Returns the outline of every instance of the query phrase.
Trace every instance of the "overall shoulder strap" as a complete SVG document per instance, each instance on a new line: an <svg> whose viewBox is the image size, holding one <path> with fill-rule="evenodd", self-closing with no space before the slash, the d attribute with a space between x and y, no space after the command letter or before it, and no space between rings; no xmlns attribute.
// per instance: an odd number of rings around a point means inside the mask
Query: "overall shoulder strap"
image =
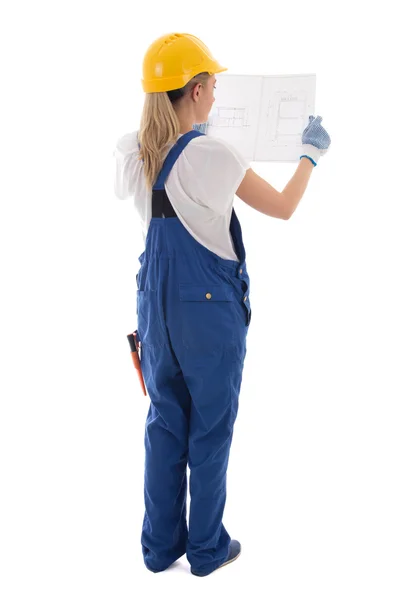
<svg viewBox="0 0 400 600"><path fill-rule="evenodd" d="M205 134L202 133L196 130L191 130L180 137L175 144L170 150L164 161L162 168L153 187L153 190L158 190L163 189L166 180L173 166L181 153L190 141L194 138ZM140 149L140 143L139 146Z"/></svg>

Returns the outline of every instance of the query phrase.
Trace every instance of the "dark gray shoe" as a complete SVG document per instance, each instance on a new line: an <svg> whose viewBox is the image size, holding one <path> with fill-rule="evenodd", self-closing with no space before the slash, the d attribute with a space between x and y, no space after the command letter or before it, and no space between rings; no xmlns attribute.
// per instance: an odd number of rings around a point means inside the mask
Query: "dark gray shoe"
<svg viewBox="0 0 400 600"><path fill-rule="evenodd" d="M238 558L241 552L241 545L239 541L235 540L231 540L229 547L229 551L228 556L225 562L214 570L217 570L229 564ZM215 571L213 571L204 574L195 572L191 568L191 573L197 576L205 576L210 574Z"/></svg>

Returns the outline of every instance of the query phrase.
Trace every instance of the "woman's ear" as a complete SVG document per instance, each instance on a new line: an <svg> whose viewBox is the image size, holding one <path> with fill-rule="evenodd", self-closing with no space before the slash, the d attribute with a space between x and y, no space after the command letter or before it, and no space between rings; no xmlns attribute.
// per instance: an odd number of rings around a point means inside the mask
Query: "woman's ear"
<svg viewBox="0 0 400 600"><path fill-rule="evenodd" d="M201 83L199 83L195 85L192 91L192 97L194 101L197 101L199 98L199 92L201 85Z"/></svg>

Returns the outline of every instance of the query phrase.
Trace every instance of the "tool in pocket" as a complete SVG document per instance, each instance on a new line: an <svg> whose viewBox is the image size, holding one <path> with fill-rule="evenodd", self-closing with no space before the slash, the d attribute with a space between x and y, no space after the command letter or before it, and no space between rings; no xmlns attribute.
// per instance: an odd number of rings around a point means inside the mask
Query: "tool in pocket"
<svg viewBox="0 0 400 600"><path fill-rule="evenodd" d="M137 334L137 329L132 333L127 335L128 341L130 346L133 363L138 375L140 384L143 392L146 397L147 394L141 367L141 361L139 353L140 346L140 342L138 341Z"/></svg>

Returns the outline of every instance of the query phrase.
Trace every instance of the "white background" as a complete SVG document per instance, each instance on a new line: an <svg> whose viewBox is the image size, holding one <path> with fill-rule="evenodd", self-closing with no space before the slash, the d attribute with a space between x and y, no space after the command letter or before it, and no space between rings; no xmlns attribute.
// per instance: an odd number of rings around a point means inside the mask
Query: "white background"
<svg viewBox="0 0 400 600"><path fill-rule="evenodd" d="M399 49L394 4L350 2L249 2L235 6L230 2L80 2L19 2L2 11L1 178L1 374L0 457L1 465L0 594L2 599L85 600L152 598L311 600L398 599L400 594L399 383L399 99L396 93ZM316 111L332 139L331 148L316 167L296 212L288 222L263 216L235 198L235 206L242 225L251 282L252 317L240 401L228 473L228 495L224 522L231 536L242 541L240 560L204 579L191 576L186 558L164 573L154 574L144 568L140 545L143 505L144 424L149 400L141 395L126 336L135 329L136 274L143 243L132 200L121 201L113 196L113 150L118 137L138 127L143 98L140 82L142 56L155 37L174 31L195 33L232 73L317 73ZM254 163L252 168L281 191L292 176L297 165Z"/></svg>

